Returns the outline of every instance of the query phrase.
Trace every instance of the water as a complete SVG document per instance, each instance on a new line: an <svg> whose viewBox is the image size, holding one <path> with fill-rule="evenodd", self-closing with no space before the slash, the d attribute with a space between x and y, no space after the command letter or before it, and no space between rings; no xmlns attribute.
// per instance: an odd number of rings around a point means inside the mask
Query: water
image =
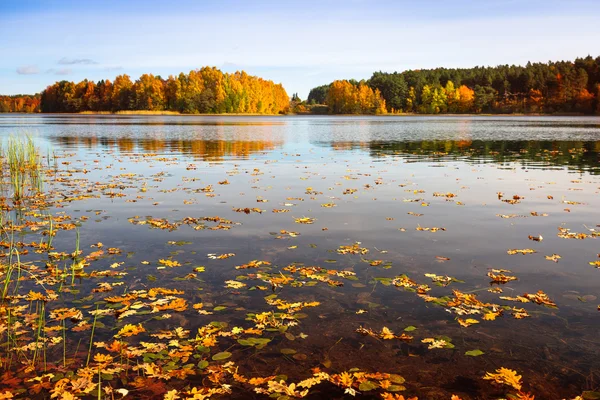
<svg viewBox="0 0 600 400"><path fill-rule="evenodd" d="M300 309L297 324L282 332L263 332L271 341L264 349L247 348L224 336L210 352L230 351L241 372L249 376L287 375L291 383L311 376L310 368L318 366L331 373L357 368L399 374L405 378L406 393L428 399L449 398L452 392L466 399L498 397L507 392L481 379L485 372L504 366L523 374L524 388L540 398L571 398L586 390L598 390L600 374L599 294L600 270L589 264L599 260L598 238L591 236L600 229L599 188L600 117L253 117L0 115L0 137L27 132L34 137L44 156L57 157L55 177L47 177L46 190L63 201L51 210L80 221L80 247L86 255L98 249L89 247L98 242L121 249L120 254L92 261L85 271L124 271L126 276L77 279L70 294L61 294L62 305L83 307L129 291L161 287L182 289L189 304L186 311L169 311L171 318L160 321L136 314L119 321L105 316L95 338L108 341L124 323L144 322L147 332L182 326L192 332L214 320L245 328L255 326L246 314L277 310L264 299L273 293L286 302L320 302L319 306ZM530 317L516 320L508 308L494 321L483 320L481 314L458 315L390 282L402 274L431 287L428 296L453 298L453 290L475 294L481 302L526 309ZM314 266L357 274L350 278L327 275L344 286L332 285L282 269L290 265ZM162 218L174 223L185 218L217 217L230 221L179 225L173 230L154 229L138 222ZM360 326L379 332L385 326L398 334L411 325L412 342L374 338L354 332ZM545 292L559 308L500 299L539 292ZM53 243L57 251L74 252L75 230L59 231ZM490 285L489 269L507 269L519 279L502 285ZM448 336L454 349L428 349L421 339ZM109 293L92 293L93 298L81 302L100 282L125 282ZM338 254L337 249L357 243L370 251L364 255ZM268 280L281 272L296 279L296 283L275 287ZM323 386L310 392L314 399L342 397ZM590 235L585 239L560 238L558 227ZM437 286L426 274L455 277L459 282ZM255 259L272 263L261 268L235 269ZM159 259L177 260L181 267L159 269ZM480 323L462 328L456 319L476 318ZM190 306L201 302L212 315L201 315ZM537 253L509 255L507 249L535 249ZM486 354L471 358L463 353L477 348ZM211 259L208 254L236 254L227 259ZM245 284L238 289L225 286L232 279ZM264 212L235 212L237 208L258 208ZM280 349L294 349L300 356L283 355ZM310 217L311 224L295 223L295 219ZM544 258L553 254L562 256L556 263ZM489 287L502 287L503 293L488 292ZM238 388L241 399L253 395ZM83 333L84 348L90 332ZM435 232L418 229L445 228Z"/></svg>

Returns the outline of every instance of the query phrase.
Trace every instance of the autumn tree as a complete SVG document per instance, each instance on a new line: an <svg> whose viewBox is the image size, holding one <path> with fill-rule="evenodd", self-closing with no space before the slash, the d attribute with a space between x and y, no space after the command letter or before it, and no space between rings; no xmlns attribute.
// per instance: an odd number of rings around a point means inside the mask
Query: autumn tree
<svg viewBox="0 0 600 400"><path fill-rule="evenodd" d="M335 114L380 114L386 112L385 106L385 102L377 88L374 92L366 83L361 82L357 85L345 80L334 81L329 88L326 100L329 108L329 112Z"/></svg>
<svg viewBox="0 0 600 400"><path fill-rule="evenodd" d="M111 111L130 110L135 106L134 94L133 87L133 83L128 75L124 74L116 77L114 81L113 86L111 105Z"/></svg>
<svg viewBox="0 0 600 400"><path fill-rule="evenodd" d="M474 104L475 94L474 90L471 89L465 85L461 85L456 92L455 97L458 104L457 111L461 113L465 113L472 112Z"/></svg>
<svg viewBox="0 0 600 400"><path fill-rule="evenodd" d="M132 110L145 110L156 111L167 110L185 113L256 113L267 114L288 113L290 100L283 86L261 78L248 75L243 71L232 74L225 74L214 67L205 67L199 70L190 71L189 74L181 73L176 77L171 75L166 80L151 74L143 74L134 83L128 75L118 75L113 83L107 79L96 83L86 80L77 83L61 81L47 87L41 95L43 112L113 111Z"/></svg>
<svg viewBox="0 0 600 400"><path fill-rule="evenodd" d="M486 112L490 113L541 112L545 113L564 112L593 113L598 108L599 96L596 85L600 84L600 57L593 58L590 56L573 61L564 61L544 63L528 63L524 66L504 65L489 67L459 68L455 69L443 68L416 70L389 73L376 71L367 83L373 89L379 89L387 105L389 111L402 109L407 112L438 113L451 112ZM309 101L316 101L319 95L330 89L331 85L324 85L310 90ZM328 104L330 110L339 106ZM353 82L349 82L357 87L359 82ZM332 96L331 100L336 100L339 96ZM347 101L346 107L352 103Z"/></svg>

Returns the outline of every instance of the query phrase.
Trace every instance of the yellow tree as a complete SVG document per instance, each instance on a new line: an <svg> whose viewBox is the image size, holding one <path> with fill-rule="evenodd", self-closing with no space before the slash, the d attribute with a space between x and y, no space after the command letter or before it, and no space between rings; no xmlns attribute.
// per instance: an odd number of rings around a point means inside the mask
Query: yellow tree
<svg viewBox="0 0 600 400"><path fill-rule="evenodd" d="M140 110L164 110L165 100L163 84L161 79L151 74L143 74L135 83L134 88L136 103L136 108Z"/></svg>
<svg viewBox="0 0 600 400"><path fill-rule="evenodd" d="M446 84L445 88L444 88L447 99L447 108L449 113L455 113L459 111L459 105L460 91L456 90L453 82L449 80Z"/></svg>
<svg viewBox="0 0 600 400"><path fill-rule="evenodd" d="M416 98L415 87L411 86L408 93L406 100L406 112L412 112L416 111Z"/></svg>
<svg viewBox="0 0 600 400"><path fill-rule="evenodd" d="M134 106L133 87L133 83L128 75L124 74L116 77L113 84L112 99L112 111L123 110L130 110Z"/></svg>

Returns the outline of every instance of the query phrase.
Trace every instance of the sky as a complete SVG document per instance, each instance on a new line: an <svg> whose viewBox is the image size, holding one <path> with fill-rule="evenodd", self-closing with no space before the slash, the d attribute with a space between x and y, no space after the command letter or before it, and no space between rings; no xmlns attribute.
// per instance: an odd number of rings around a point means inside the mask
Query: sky
<svg viewBox="0 0 600 400"><path fill-rule="evenodd" d="M304 100L312 87L329 83L335 79L368 79L375 70L388 72L439 67L466 67L568 60L589 55L600 56L600 0L471 0L467 1L431 0L318 0L289 1L285 0L171 0L167 1L147 0L0 0L0 94L36 93L58 80L111 79L120 74L127 74L135 79L145 72L165 77L207 66L215 66L225 72L240 70L283 84L289 94L298 93Z"/></svg>

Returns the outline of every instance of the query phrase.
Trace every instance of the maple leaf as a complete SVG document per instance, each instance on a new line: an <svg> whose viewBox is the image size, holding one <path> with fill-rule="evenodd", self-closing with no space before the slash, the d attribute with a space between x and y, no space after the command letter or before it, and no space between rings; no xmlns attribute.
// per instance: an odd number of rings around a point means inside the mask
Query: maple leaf
<svg viewBox="0 0 600 400"><path fill-rule="evenodd" d="M339 376L339 381L342 386L347 387L351 387L353 383L353 379L352 375L347 372L343 371Z"/></svg>
<svg viewBox="0 0 600 400"><path fill-rule="evenodd" d="M468 327L474 324L480 323L478 322L480 321L473 319L469 318L465 320L458 318L457 320L460 325L464 327Z"/></svg>
<svg viewBox="0 0 600 400"><path fill-rule="evenodd" d="M175 400L180 399L180 396L178 395L178 391L174 389L174 390L169 391L166 393L165 394L163 399L166 400Z"/></svg>
<svg viewBox="0 0 600 400"><path fill-rule="evenodd" d="M128 337L132 336L137 335L140 333L145 332L145 330L141 324L136 325L132 324L126 324L115 336L119 337L122 336Z"/></svg>
<svg viewBox="0 0 600 400"><path fill-rule="evenodd" d="M382 329L381 334L380 336L384 339L391 340L389 339L394 339L395 337L394 333L388 328L384 326Z"/></svg>
<svg viewBox="0 0 600 400"><path fill-rule="evenodd" d="M319 376L315 376L310 378L309 378L302 381L298 383L297 387L303 387L307 388L307 389L311 387L319 384L322 382L323 378Z"/></svg>
<svg viewBox="0 0 600 400"><path fill-rule="evenodd" d="M280 382L272 381L268 381L268 390L271 392L280 393L284 394L288 396L302 398L308 394L308 388L301 392L295 390L296 388L296 384L292 383L288 386L282 379Z"/></svg>
<svg viewBox="0 0 600 400"><path fill-rule="evenodd" d="M159 259L159 264L169 267L178 267L182 265L177 261L175 260L164 259Z"/></svg>
<svg viewBox="0 0 600 400"><path fill-rule="evenodd" d="M501 312L488 312L483 315L483 319L485 320L492 321L496 319L500 314L501 316Z"/></svg>
<svg viewBox="0 0 600 400"><path fill-rule="evenodd" d="M522 386L521 377L516 371L502 367L494 373L487 372L483 379L486 380L491 380L498 384L502 384L510 386L517 390L520 390Z"/></svg>
<svg viewBox="0 0 600 400"><path fill-rule="evenodd" d="M229 280L224 283L226 283L226 287L229 288L239 289L246 286L246 284L238 281L233 280Z"/></svg>

